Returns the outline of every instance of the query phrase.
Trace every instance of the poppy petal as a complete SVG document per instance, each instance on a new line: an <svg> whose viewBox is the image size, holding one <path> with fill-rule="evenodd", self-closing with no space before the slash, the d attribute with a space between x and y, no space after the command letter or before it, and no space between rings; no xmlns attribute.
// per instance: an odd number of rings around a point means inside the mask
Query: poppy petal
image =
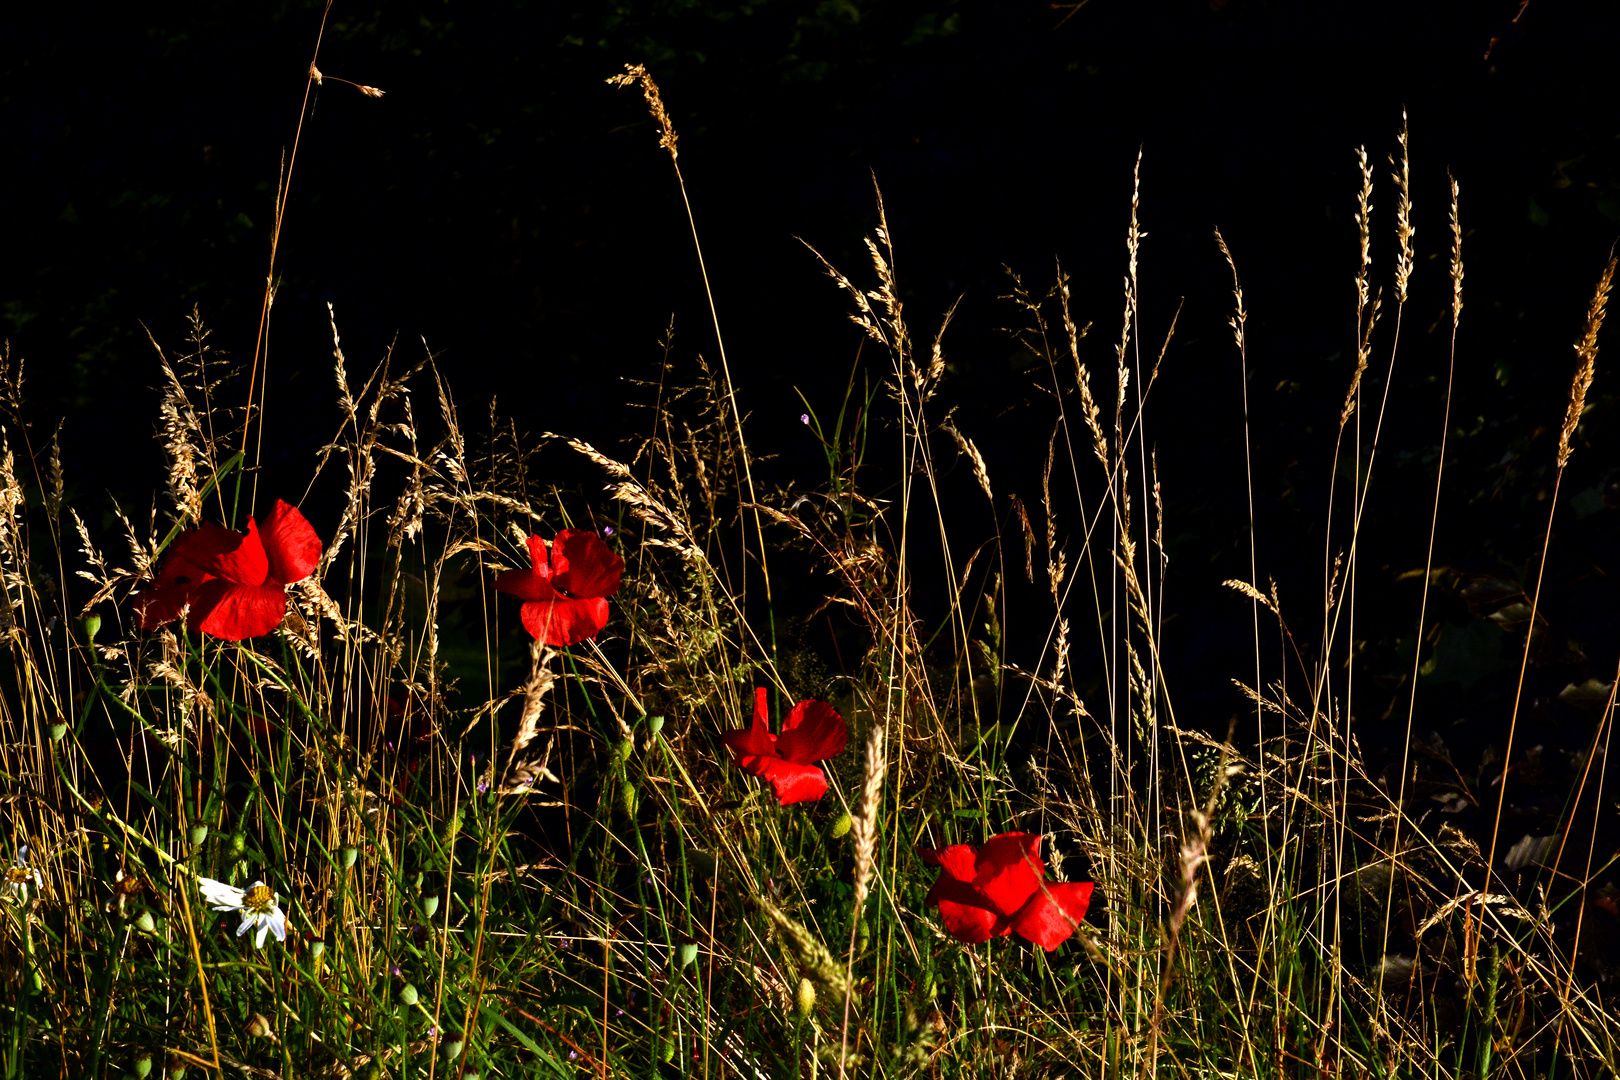
<svg viewBox="0 0 1620 1080"><path fill-rule="evenodd" d="M778 757L758 758L761 767L758 774L771 784L780 805L784 806L818 799L828 790L828 783L822 770L814 765L792 762Z"/></svg>
<svg viewBox="0 0 1620 1080"><path fill-rule="evenodd" d="M303 580L316 570L322 551L322 544L314 529L297 508L279 499L265 517L260 532L273 580L284 585Z"/></svg>
<svg viewBox="0 0 1620 1080"><path fill-rule="evenodd" d="M210 569L218 576L239 585L256 586L265 584L269 574L270 564L255 522L249 518L246 534L239 537L235 547L216 556L210 564Z"/></svg>
<svg viewBox="0 0 1620 1080"><path fill-rule="evenodd" d="M523 624L535 638L552 647L571 646L596 636L608 621L608 602L602 598L566 599L558 598L524 603L521 610Z"/></svg>
<svg viewBox="0 0 1620 1080"><path fill-rule="evenodd" d="M1038 889L1044 866L1037 854L1041 835L1014 832L993 836L979 851L974 883L1001 915L1013 916Z"/></svg>
<svg viewBox="0 0 1620 1080"><path fill-rule="evenodd" d="M755 693L755 705L752 722L749 727L727 731L722 734L721 741L738 760L739 766L754 775L761 775L758 767L744 763L745 759L777 756L775 737L768 731L767 689L759 686Z"/></svg>
<svg viewBox="0 0 1620 1080"><path fill-rule="evenodd" d="M995 913L982 907L963 904L943 899L939 904L940 917L949 935L966 944L979 944L1006 932L1006 927L998 924L1005 923Z"/></svg>
<svg viewBox="0 0 1620 1080"><path fill-rule="evenodd" d="M549 579L549 567L544 574L528 569L516 569L504 571L497 576L495 587L498 591L517 596L528 602L549 601L557 597Z"/></svg>
<svg viewBox="0 0 1620 1080"><path fill-rule="evenodd" d="M1045 893L1038 890L1012 919L1010 928L1026 939L1048 951L1052 950L1075 933L1075 925L1085 918L1094 886L1092 882L1047 884Z"/></svg>
<svg viewBox="0 0 1620 1080"><path fill-rule="evenodd" d="M211 579L195 590L188 622L190 629L224 640L239 641L268 634L279 625L285 613L286 602L285 589L279 585L242 585L223 579Z"/></svg>
<svg viewBox="0 0 1620 1080"><path fill-rule="evenodd" d="M142 629L151 630L178 618L185 607L192 602L197 583L188 582L164 588L157 588L140 593L132 598Z"/></svg>
<svg viewBox="0 0 1620 1080"><path fill-rule="evenodd" d="M569 529L559 533L553 543L551 558L555 585L575 597L605 597L613 595L620 586L624 562L594 531Z"/></svg>
<svg viewBox="0 0 1620 1080"><path fill-rule="evenodd" d="M935 850L925 850L921 853L925 861L932 865L941 867L947 875L958 880L971 883L976 873L977 848L964 844L958 844Z"/></svg>
<svg viewBox="0 0 1620 1080"><path fill-rule="evenodd" d="M157 586L188 585L195 586L212 573L212 567L220 557L240 545L242 535L212 523L206 523L196 528L186 530L169 547L166 559L157 579Z"/></svg>
<svg viewBox="0 0 1620 1080"><path fill-rule="evenodd" d="M782 726L782 732L777 741L777 753L790 761L807 764L832 758L844 749L848 738L848 729L842 717L828 703L807 699L796 704Z"/></svg>

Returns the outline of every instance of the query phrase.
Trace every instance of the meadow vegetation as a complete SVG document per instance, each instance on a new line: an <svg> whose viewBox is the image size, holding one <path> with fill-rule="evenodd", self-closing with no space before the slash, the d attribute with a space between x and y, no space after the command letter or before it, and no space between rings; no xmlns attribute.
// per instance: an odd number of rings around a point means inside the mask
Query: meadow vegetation
<svg viewBox="0 0 1620 1080"><path fill-rule="evenodd" d="M1615 683L1600 684L1590 752L1548 844L1529 850L1498 831L1518 735L1495 764L1463 769L1425 742L1397 770L1369 770L1352 724L1357 556L1386 403L1362 376L1395 357L1414 257L1404 130L1387 181L1362 152L1355 355L1339 420L1319 603L1285 604L1258 561L1230 587L1253 627L1255 666L1230 673L1244 720L1228 732L1177 717L1173 687L1196 676L1161 664L1166 554L1158 465L1140 426L1168 340L1142 341L1138 308L1139 205L1129 203L1118 334L1076 325L1066 278L1008 287L1019 339L1046 362L1045 458L990 464L944 403L949 314L921 335L907 322L881 197L866 267L826 267L865 343L843 401L807 401L803 427L826 454L819 485L788 489L755 454L719 334L714 356L668 354L619 447L524 433L498 414L468 422L432 359L397 349L357 376L333 324L331 437L309 464L308 484L341 492L296 559L275 538L302 495L263 483L277 419L262 412L262 349L237 359L214 351L199 315L186 342L154 348L167 483L150 512L70 500L48 419L28 415L21 360L7 360L0 474L0 616L8 659L0 705L8 875L0 908L0 1070L7 1076L629 1077L1576 1076L1612 1072L1620 1055L1620 1021L1579 940L1610 856L1575 817L1601 815ZM1061 909L1033 933L971 932L938 901L939 851L1014 832L1040 837L1041 873L1019 898ZM740 768L758 694L773 730L799 701L824 702L846 728L829 757ZM1554 465L1560 479L1578 438L1614 265L1609 262L1574 338L1574 383ZM565 531L622 559L622 578L576 594L557 560ZM558 639L528 605L601 598L607 622ZM238 582L198 537L230 548L255 520L270 569ZM568 452L599 469L606 489L551 486L536 455ZM1242 378L1247 320L1238 253L1216 235L1233 273L1230 360ZM1463 237L1455 182L1449 221L1452 339L1463 319ZM678 171L675 130L650 76L632 68L622 81L643 92ZM1539 587L1525 619L1508 627L1515 662L1530 663ZM1044 595L1044 611L1005 605L1015 576ZM254 603L285 606L267 632L229 605ZM1457 826L1445 798L1480 806L1484 832ZM1014 656L1005 629L1014 617L1042 647ZM799 632L816 619L833 628L831 657ZM1373 217L1374 186L1391 188L1393 230ZM997 486L1003 471L1042 496L1026 505ZM180 564L185 553L220 586L206 597ZM1396 257L1386 271L1370 255L1380 227ZM1008 529L981 535L984 500ZM1409 622L1430 626L1427 590Z"/></svg>

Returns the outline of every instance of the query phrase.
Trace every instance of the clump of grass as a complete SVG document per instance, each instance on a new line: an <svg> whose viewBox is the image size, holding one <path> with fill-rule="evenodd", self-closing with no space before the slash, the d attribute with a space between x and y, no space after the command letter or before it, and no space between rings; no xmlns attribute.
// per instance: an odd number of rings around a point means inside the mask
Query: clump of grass
<svg viewBox="0 0 1620 1080"><path fill-rule="evenodd" d="M1565 882L1509 892L1477 838L1412 806L1406 786L1369 775L1350 723L1357 556L1384 406L1365 445L1360 430L1380 299L1372 284L1372 168L1361 152L1355 361L1337 435L1351 489L1332 498L1318 637L1296 631L1251 547L1251 580L1230 582L1252 606L1257 671L1242 684L1254 724L1219 741L1178 716L1162 654L1165 500L1143 422L1169 338L1142 353L1139 197L1130 198L1122 329L1098 375L1061 269L1046 293L1013 279L1011 299L1048 366L1054 405L1045 460L995 463L994 475L1042 488L1035 508L992 484L992 466L945 406L944 328L920 346L907 322L881 199L869 275L827 266L878 364L837 410L806 412L828 472L813 491L758 486L729 369L691 358L616 451L553 435L529 441L496 417L476 440L431 361L385 355L365 380L352 378L333 323L333 435L312 459L310 504L325 550L274 634L241 644L134 622L130 604L181 531L204 520L242 526L259 500L261 353L238 401L197 317L183 359L157 358L168 510L135 518L68 507L56 448L31 445L18 365L6 365L0 479L0 622L12 660L0 697L10 868L1 915L0 1065L7 1076L439 1076L1582 1075L1615 1065L1617 1020L1555 928L1587 899ZM1051 880L1094 878L1093 914L1052 954L1004 938L964 947L924 901L932 876L918 852L1014 830L1045 834ZM525 537L598 527L627 561L609 627L595 640L557 649L530 643L491 587L499 570L526 565ZM828 763L832 789L819 802L782 808L727 761L718 736L745 725L756 684L781 703L815 695L836 705L864 750ZM839 615L840 670L791 643L770 588L770 556L792 549L824 574L816 617ZM287 912L287 942L256 948L201 899L200 877L239 887L263 879ZM1048 603L1034 655L1011 655L1004 575L1021 571ZM606 475L602 497L534 485L529 463L539 449L582 454ZM1397 172L1396 317L1406 302L1413 230L1404 129ZM1611 261L1578 342L1577 396L1590 386ZM649 75L634 68L619 81L641 86L674 161L674 122ZM1016 535L981 537L970 523L981 498L1007 510ZM1216 234L1234 276L1236 364L1246 365L1246 312L1236 256ZM1453 337L1461 315L1461 236L1452 184ZM1559 444L1561 471L1582 412L1574 402Z"/></svg>

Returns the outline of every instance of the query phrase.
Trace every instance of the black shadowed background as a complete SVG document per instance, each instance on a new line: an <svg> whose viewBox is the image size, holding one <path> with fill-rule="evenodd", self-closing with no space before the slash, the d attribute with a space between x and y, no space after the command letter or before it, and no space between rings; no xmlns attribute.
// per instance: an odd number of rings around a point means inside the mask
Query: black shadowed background
<svg viewBox="0 0 1620 1080"><path fill-rule="evenodd" d="M1501 611L1535 569L1576 334L1620 221L1620 128L1612 79L1620 6L1531 0L1414 3L1281 0L1056 4L1026 0L799 0L558 3L337 0L318 54L327 80L312 91L292 176L269 349L267 470L305 481L312 452L334 428L327 304L334 306L352 370L365 369L393 343L413 363L430 346L467 415L485 415L490 397L526 431L561 430L611 447L628 438L626 404L664 356L657 342L673 318L676 369L716 350L680 193L639 95L604 83L627 62L647 63L669 103L739 398L776 486L813 486L821 455L799 423L799 397L836 408L860 339L804 241L865 281L862 239L875 224L874 177L883 191L912 325L925 334L958 296L945 395L1002 490L1034 495L1053 413L1044 364L999 329L1014 322L1003 263L1043 288L1061 258L1101 385L1112 380L1134 162L1141 151L1142 329L1152 348L1185 300L1146 424L1163 479L1170 561L1166 669L1184 673L1173 694L1192 722L1218 730L1242 703L1229 684L1250 650L1250 607L1218 582L1249 575L1240 371L1228 328L1231 280L1211 236L1220 226L1242 271L1248 309L1259 565L1305 610L1320 608L1329 463L1355 348L1357 146L1378 166L1372 239L1378 284L1388 289L1394 240L1388 156L1409 113L1418 260L1365 532L1357 645L1396 703L1410 660L1424 554L1449 336L1447 169L1461 182L1467 286L1442 520L1425 725L1489 743L1507 714L1512 671ZM295 4L30 5L0 26L6 239L0 279L4 337L28 365L27 404L36 428L64 418L63 463L82 504L104 489L139 507L159 485L152 343L179 344L194 304L225 351L253 352L278 180L296 133L322 6ZM1543 611L1558 645L1538 655L1532 690L1543 720L1578 744L1589 728L1559 688L1611 676L1616 648L1611 374L1601 359L1592 408L1571 467ZM1383 393L1388 326L1368 377L1371 396ZM384 89L371 99L337 77Z"/></svg>

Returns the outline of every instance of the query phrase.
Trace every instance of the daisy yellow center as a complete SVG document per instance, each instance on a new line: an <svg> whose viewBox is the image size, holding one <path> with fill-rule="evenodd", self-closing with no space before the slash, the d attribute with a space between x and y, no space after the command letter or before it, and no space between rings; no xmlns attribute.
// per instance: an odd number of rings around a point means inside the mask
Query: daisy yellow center
<svg viewBox="0 0 1620 1080"><path fill-rule="evenodd" d="M272 891L267 885L260 884L252 887L245 892L243 900L243 907L251 911L260 912L268 910L274 904L274 895Z"/></svg>
<svg viewBox="0 0 1620 1080"><path fill-rule="evenodd" d="M7 875L6 879L8 883L17 884L28 882L32 880L32 871L26 866L15 865L7 869Z"/></svg>

